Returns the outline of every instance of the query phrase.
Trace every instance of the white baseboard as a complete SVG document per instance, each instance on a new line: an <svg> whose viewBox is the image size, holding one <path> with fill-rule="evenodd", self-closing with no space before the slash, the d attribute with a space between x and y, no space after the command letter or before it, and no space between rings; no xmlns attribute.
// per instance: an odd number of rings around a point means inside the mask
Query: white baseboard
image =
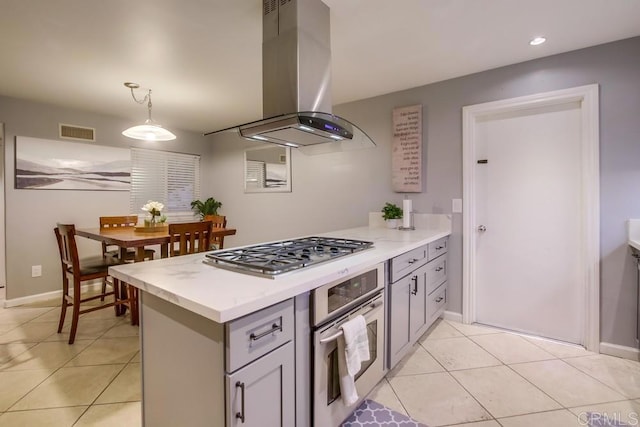
<svg viewBox="0 0 640 427"><path fill-rule="evenodd" d="M62 290L55 291L33 295L17 298L12 299L8 299L4 301L4 307L6 308L19 306L27 304L39 302L49 300L55 298L61 298Z"/></svg>
<svg viewBox="0 0 640 427"><path fill-rule="evenodd" d="M640 350L636 348L618 345L609 343L601 342L600 345L600 353L623 358L636 361L640 361Z"/></svg>
<svg viewBox="0 0 640 427"><path fill-rule="evenodd" d="M462 323L462 314L460 313L453 312L449 311L445 311L443 315L444 320L449 320L454 321L460 323Z"/></svg>
<svg viewBox="0 0 640 427"><path fill-rule="evenodd" d="M18 298L8 299L0 302L4 308L8 308L13 307L55 299L60 299L62 294L62 290L59 290L33 295ZM92 283L87 285L83 285L83 289L94 290L96 291L101 289L102 283L100 280L100 282Z"/></svg>

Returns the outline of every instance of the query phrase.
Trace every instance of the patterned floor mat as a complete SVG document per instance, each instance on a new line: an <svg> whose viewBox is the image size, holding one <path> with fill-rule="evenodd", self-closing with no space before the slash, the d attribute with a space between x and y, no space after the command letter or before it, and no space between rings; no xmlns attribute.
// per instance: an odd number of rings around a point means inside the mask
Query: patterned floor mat
<svg viewBox="0 0 640 427"><path fill-rule="evenodd" d="M426 425L419 423L407 416L392 410L372 400L365 399L344 423L340 427L427 427Z"/></svg>

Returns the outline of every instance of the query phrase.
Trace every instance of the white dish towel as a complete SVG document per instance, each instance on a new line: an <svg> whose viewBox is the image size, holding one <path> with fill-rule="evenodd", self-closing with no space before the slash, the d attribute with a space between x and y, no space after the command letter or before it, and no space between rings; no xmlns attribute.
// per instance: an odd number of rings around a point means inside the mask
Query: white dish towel
<svg viewBox="0 0 640 427"><path fill-rule="evenodd" d="M338 365L340 380L341 393L344 404L348 406L357 402L358 398L354 377L360 371L361 363L370 359L369 346L366 321L361 314L340 325L343 332L342 336L338 338Z"/></svg>

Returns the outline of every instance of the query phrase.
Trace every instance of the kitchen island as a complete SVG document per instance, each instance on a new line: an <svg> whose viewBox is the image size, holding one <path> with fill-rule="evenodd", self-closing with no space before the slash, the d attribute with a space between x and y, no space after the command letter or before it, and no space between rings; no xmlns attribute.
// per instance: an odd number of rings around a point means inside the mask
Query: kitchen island
<svg viewBox="0 0 640 427"><path fill-rule="evenodd" d="M248 425L310 425L311 376L309 364L310 354L309 297L311 291L323 285L364 272L376 265L450 235L450 220L434 221L429 228L404 231L375 227L362 227L320 234L326 236L371 241L375 247L361 252L280 276L274 279L243 274L203 264L204 254L198 254L114 267L110 271L113 276L140 289L143 423L148 426L181 425L199 426Z"/></svg>

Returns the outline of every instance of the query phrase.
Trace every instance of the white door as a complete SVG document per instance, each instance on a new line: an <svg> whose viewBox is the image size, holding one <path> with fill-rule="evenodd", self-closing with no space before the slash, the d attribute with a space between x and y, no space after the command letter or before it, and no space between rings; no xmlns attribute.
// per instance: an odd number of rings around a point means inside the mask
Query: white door
<svg viewBox="0 0 640 427"><path fill-rule="evenodd" d="M486 116L476 123L476 178L476 223L483 228L476 231L476 322L579 344L584 343L584 284L582 280L582 248L581 115L580 102L565 103Z"/></svg>

